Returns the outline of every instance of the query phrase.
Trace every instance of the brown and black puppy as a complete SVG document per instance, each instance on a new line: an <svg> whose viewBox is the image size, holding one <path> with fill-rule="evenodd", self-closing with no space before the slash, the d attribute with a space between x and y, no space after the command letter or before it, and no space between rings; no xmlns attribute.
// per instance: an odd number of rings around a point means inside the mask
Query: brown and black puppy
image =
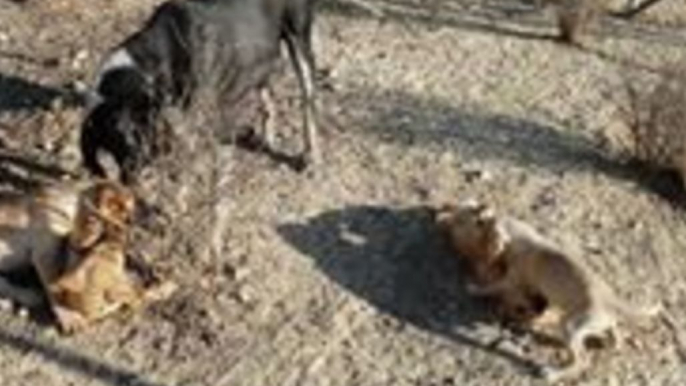
<svg viewBox="0 0 686 386"><path fill-rule="evenodd" d="M126 269L127 234L135 211L135 198L128 188L113 182L102 182L83 192L80 198L73 231L68 235L68 247L69 259L64 271L56 277L44 279L53 310L63 331L72 332L80 329L124 307L137 308L147 302L167 298L176 288L170 281L150 288L145 288L131 277Z"/></svg>
<svg viewBox="0 0 686 386"><path fill-rule="evenodd" d="M660 305L647 308L636 307L621 300L608 285L571 254L546 238L524 222L505 216L498 217L493 209L486 205L471 202L455 206L439 214L439 219L449 230L454 247L477 265L482 265L480 273L501 265L502 273L494 280L486 276L479 284L470 286L470 292L476 295L495 295L506 299L510 296L520 299L523 293L531 292L545 298L549 308L558 313L563 340L572 361L566 367L541 366L542 374L550 381L557 381L577 374L587 366L588 362L585 353L585 341L590 337L600 337L609 332L620 342L617 321L646 320L658 315L663 310Z"/></svg>

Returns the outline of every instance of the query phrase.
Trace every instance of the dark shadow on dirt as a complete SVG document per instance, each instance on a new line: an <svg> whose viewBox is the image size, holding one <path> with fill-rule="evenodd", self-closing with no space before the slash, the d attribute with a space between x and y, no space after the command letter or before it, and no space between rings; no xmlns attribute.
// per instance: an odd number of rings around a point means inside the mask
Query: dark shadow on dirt
<svg viewBox="0 0 686 386"><path fill-rule="evenodd" d="M380 310L391 315L401 321L446 337L458 343L502 357L528 372L533 370L533 364L517 354L498 347L498 343L502 336L480 337L474 332L476 322L490 322L496 323L487 305L470 297L463 291L465 276L455 256L450 252L444 239L436 229L430 209L421 207L398 209L375 206L355 206L323 213L301 223L282 224L277 230L285 240L306 255L312 258L320 269L334 281Z"/></svg>
<svg viewBox="0 0 686 386"><path fill-rule="evenodd" d="M435 0L429 3L410 0L339 0L323 2L321 8L325 11L351 18L370 17L407 25L417 25L429 28L449 27L522 39L545 40L554 40L557 34L554 18L544 15L544 9L535 5L536 1L491 1L487 0L458 2L453 0ZM684 39L674 29L626 20L636 15L611 12L601 19L601 26L596 25L590 32L599 36L655 42L657 44L681 47Z"/></svg>
<svg viewBox="0 0 686 386"><path fill-rule="evenodd" d="M39 58L20 52L14 52L10 51L0 50L0 58L9 60L32 66L40 67L45 70L56 69L59 65L59 59L54 57L50 58Z"/></svg>
<svg viewBox="0 0 686 386"><path fill-rule="evenodd" d="M37 84L15 76L0 74L0 113L7 112L22 111L26 110L31 111L38 109L47 109L55 99L65 96L65 92L60 89Z"/></svg>
<svg viewBox="0 0 686 386"><path fill-rule="evenodd" d="M45 163L28 156L22 155L12 154L6 151L0 150L0 188L9 188L13 190L26 191L37 187L46 182L59 180L66 176L71 175L71 173L57 166Z"/></svg>
<svg viewBox="0 0 686 386"><path fill-rule="evenodd" d="M36 354L47 360L52 361L69 370L74 371L99 380L105 383L113 385L164 386L163 384L151 381L140 375L128 370L102 362L102 361L74 351L70 349L57 347L51 344L39 341L34 338L18 334L8 332L0 329L0 344L9 346L21 352Z"/></svg>
<svg viewBox="0 0 686 386"><path fill-rule="evenodd" d="M450 27L498 35L515 37L521 39L544 40L553 40L557 38L556 34L545 28L546 24L538 23L527 16L535 12L535 8L518 2L508 4L491 2L479 7L468 7L452 0L435 1L430 5L419 5L412 1L406 0L364 0L360 2L353 0L323 2L321 8L326 12L340 15L351 18L374 17L382 21L388 21L408 25L414 24L430 28Z"/></svg>
<svg viewBox="0 0 686 386"><path fill-rule="evenodd" d="M640 160L634 159L627 164L627 167L634 171L641 184L668 202L675 208L684 210L686 207L686 189L684 189L684 183L679 172L673 169L662 168L645 162Z"/></svg>
<svg viewBox="0 0 686 386"><path fill-rule="evenodd" d="M575 48L582 51L586 54L594 56L608 63L611 63L618 66L620 72L637 74L641 74L643 73L653 75L663 76L668 73L663 66L641 63L640 58L634 57L626 57L615 53L605 48L575 46Z"/></svg>
<svg viewBox="0 0 686 386"><path fill-rule="evenodd" d="M600 143L569 128L559 130L554 127L532 121L504 115L476 112L466 112L446 102L418 96L400 91L381 92L361 90L342 97L347 110L356 112L352 123L346 122L345 126L360 128L361 135L370 135L385 141L407 146L449 147L467 158L484 159L499 159L532 168L546 169L559 174L574 172L599 172L616 179L630 181L649 191L653 192L673 204L683 203L683 195L679 193L668 175L653 173L625 157L614 156L606 151Z"/></svg>

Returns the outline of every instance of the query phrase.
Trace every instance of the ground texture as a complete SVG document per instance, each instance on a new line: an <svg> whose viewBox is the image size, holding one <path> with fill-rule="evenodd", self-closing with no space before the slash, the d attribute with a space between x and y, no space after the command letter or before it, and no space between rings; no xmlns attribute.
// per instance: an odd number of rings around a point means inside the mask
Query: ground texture
<svg viewBox="0 0 686 386"><path fill-rule="evenodd" d="M550 14L515 0L368 0L372 10L344 1L323 1L316 29L316 50L325 79L320 96L325 162L317 176L296 173L262 155L231 149L231 181L226 191L222 253L209 259L180 254L159 262L182 287L174 297L135 315L114 318L69 338L8 308L0 313L0 385L39 385L211 385L342 385L524 385L544 383L530 374L531 361L555 360L553 351L493 322L488 307L464 294L464 275L435 229L424 205L471 197L482 198L585 251L581 257L625 298L640 305L660 300L675 317L679 330L686 330L686 215L673 182L657 181L622 163L622 109L626 102L622 86L625 79L649 79L661 65L686 61L686 3L667 0L631 24L605 17L584 39L584 50L564 47L544 38L554 31ZM82 108L64 92L78 82L88 82L103 52L137 27L157 2L150 0L29 0L21 3L0 0L0 112L2 177L11 182L28 169L14 157L17 153L41 164L49 175L53 164L71 170L79 165L74 146ZM594 350L593 368L573 384L596 385L686 385L684 349L671 331L659 323L647 330L631 330L630 339L620 350ZM297 87L286 69L278 87L282 147L298 149Z"/></svg>

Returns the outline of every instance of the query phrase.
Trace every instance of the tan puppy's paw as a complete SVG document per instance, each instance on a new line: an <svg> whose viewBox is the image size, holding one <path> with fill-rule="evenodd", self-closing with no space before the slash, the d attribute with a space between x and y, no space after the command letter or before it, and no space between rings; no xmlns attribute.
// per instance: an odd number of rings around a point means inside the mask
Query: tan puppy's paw
<svg viewBox="0 0 686 386"><path fill-rule="evenodd" d="M76 311L71 310L63 307L54 307L53 311L54 313L61 331L66 334L71 334L83 330L89 323L87 319L83 315Z"/></svg>

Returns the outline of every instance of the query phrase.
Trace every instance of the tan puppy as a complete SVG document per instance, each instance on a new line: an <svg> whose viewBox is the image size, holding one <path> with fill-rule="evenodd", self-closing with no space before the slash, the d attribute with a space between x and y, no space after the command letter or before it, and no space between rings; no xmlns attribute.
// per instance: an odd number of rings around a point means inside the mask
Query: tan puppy
<svg viewBox="0 0 686 386"><path fill-rule="evenodd" d="M505 263L502 259L497 259L495 251L503 246L496 244L491 244L491 240L496 240L495 236L488 227L482 229L478 223L479 219L478 215L479 207L477 203L467 203L462 206L446 205L438 210L436 218L438 224L448 235L454 249L460 258L464 259L474 281L480 285L485 285L504 278L506 268ZM523 288L517 288L507 292L495 294L497 302L497 314L507 320L518 323L530 323L539 317L546 308L545 300L529 289Z"/></svg>
<svg viewBox="0 0 686 386"><path fill-rule="evenodd" d="M70 256L64 271L59 276L46 279L48 293L54 312L63 331L73 332L118 310L123 307L137 308L146 302L169 297L176 287L168 282L146 289L132 279L126 271L127 232L135 211L135 199L131 192L123 186L113 182L98 184L87 190L81 195L73 231L69 234L68 247Z"/></svg>
<svg viewBox="0 0 686 386"><path fill-rule="evenodd" d="M532 291L543 296L550 307L559 313L564 342L570 354L570 364L564 367L542 366L542 374L550 381L556 381L579 373L588 364L585 352L586 338L602 336L608 332L613 333L617 341L621 341L616 322L622 317L629 319L645 319L657 315L661 309L659 305L646 310L629 305L618 298L608 285L578 261L523 222L507 217L496 217L494 211L488 206L470 202L439 213L439 221L450 226L451 239L455 248L470 259L480 261L481 273L502 264L502 276L486 284L471 285L470 292L479 295L505 295L513 293L516 299L524 292Z"/></svg>

